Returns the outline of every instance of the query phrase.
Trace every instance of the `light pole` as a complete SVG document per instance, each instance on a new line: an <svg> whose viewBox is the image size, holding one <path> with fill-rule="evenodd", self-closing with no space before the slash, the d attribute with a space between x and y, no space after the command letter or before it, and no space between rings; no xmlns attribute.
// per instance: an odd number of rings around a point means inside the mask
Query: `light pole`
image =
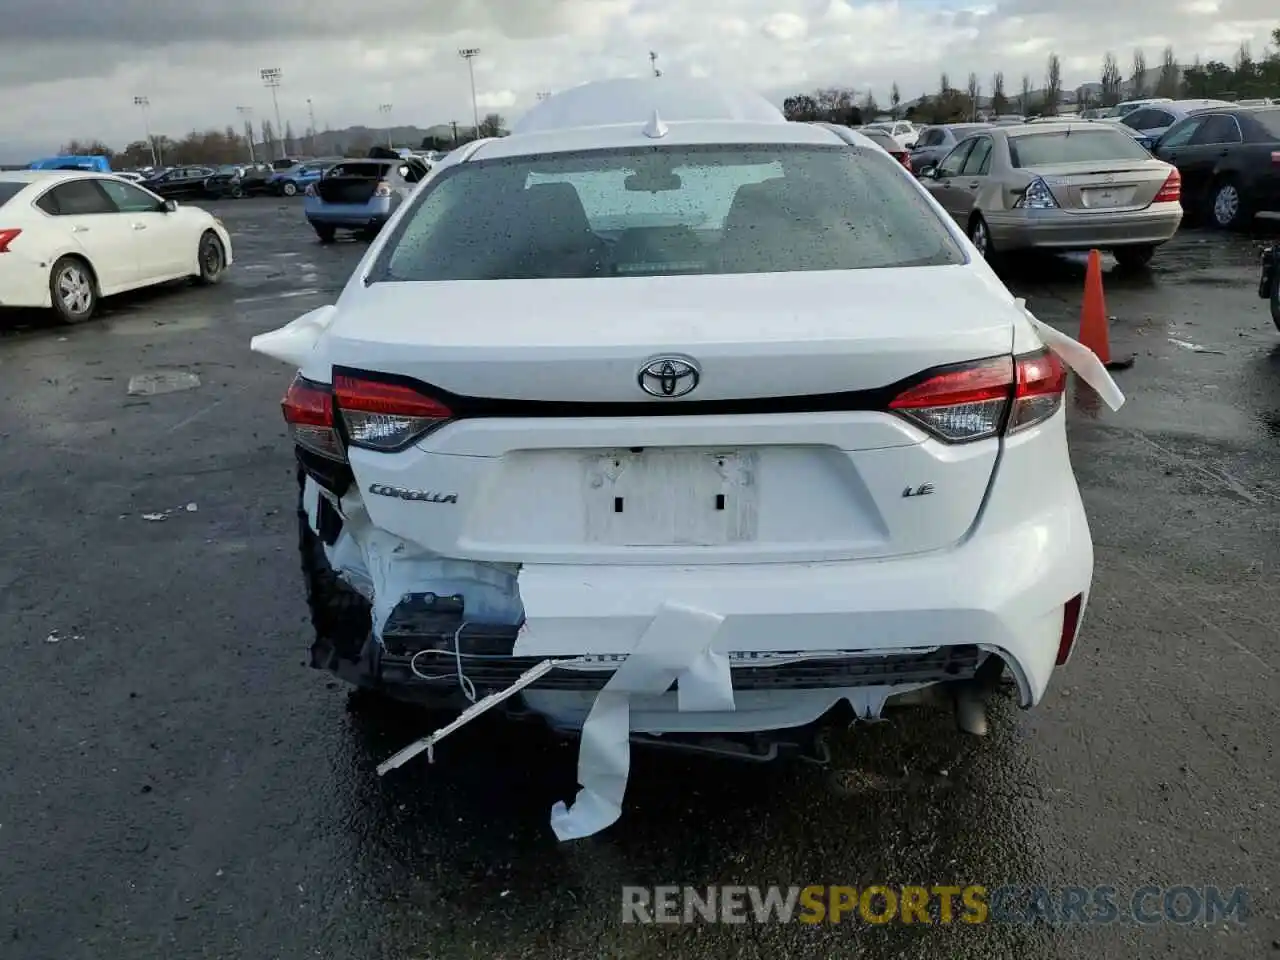
<svg viewBox="0 0 1280 960"><path fill-rule="evenodd" d="M390 124L390 113L392 109L392 105L388 103L379 104L378 110L383 119L386 132L387 142L388 149L393 149L392 136L392 132Z"/></svg>
<svg viewBox="0 0 1280 960"><path fill-rule="evenodd" d="M651 65L652 72L654 77L661 77L662 74L660 69L658 69L656 65L658 57L657 53L653 51L649 51L649 58Z"/></svg>
<svg viewBox="0 0 1280 960"><path fill-rule="evenodd" d="M260 69L260 76L264 85L271 90L276 121L276 127L273 132L275 141L280 147L282 159L283 157L282 127L280 116L277 92L282 82L282 69L273 67Z"/></svg>
<svg viewBox="0 0 1280 960"><path fill-rule="evenodd" d="M237 113L241 116L246 135L250 160L251 164L256 162L254 146L254 136L252 122L252 108L245 106L237 106Z"/></svg>
<svg viewBox="0 0 1280 960"><path fill-rule="evenodd" d="M308 111L310 124L309 147L309 151L314 158L316 152L315 143L316 124L313 106L311 98L307 98L306 102L308 107Z"/></svg>
<svg viewBox="0 0 1280 960"><path fill-rule="evenodd" d="M134 104L141 109L144 121L144 129L151 154L153 167L158 168L161 162L159 146L151 134L149 123L149 98L145 96L134 96Z"/></svg>
<svg viewBox="0 0 1280 960"><path fill-rule="evenodd" d="M459 56L467 61L470 79L475 137L480 138L479 125L478 109L475 84L473 61L481 52L478 48L463 48L458 51Z"/></svg>

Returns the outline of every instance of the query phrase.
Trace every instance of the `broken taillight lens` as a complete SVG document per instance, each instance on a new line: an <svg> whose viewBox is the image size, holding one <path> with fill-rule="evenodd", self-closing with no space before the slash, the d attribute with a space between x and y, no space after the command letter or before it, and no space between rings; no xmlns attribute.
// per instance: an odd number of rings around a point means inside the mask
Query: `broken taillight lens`
<svg viewBox="0 0 1280 960"><path fill-rule="evenodd" d="M1060 408L1066 381L1065 367L1051 351L1043 348L1032 353L988 359L941 370L902 392L889 403L889 409L920 426L938 438L951 443L971 442L995 436L1003 429L1011 433L1044 422Z"/></svg>
<svg viewBox="0 0 1280 960"><path fill-rule="evenodd" d="M294 441L299 447L330 459L345 462L345 453L336 429L333 404L333 396L328 385L317 383L304 378L299 374L295 378L282 401L282 410Z"/></svg>
<svg viewBox="0 0 1280 960"><path fill-rule="evenodd" d="M348 443L352 446L383 452L394 452L405 448L435 428L452 418L452 412L447 406L410 385L383 378L352 373L335 373L333 388L335 403L342 416L342 423Z"/></svg>

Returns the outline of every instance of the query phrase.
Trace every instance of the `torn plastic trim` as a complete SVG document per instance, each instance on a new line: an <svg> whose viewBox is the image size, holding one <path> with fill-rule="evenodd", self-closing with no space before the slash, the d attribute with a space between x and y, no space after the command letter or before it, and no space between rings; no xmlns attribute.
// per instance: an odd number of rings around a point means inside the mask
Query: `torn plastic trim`
<svg viewBox="0 0 1280 960"><path fill-rule="evenodd" d="M1089 348L1035 317L1027 307L1025 298L1017 298L1015 302L1035 329L1045 345L1057 355L1068 367L1097 392L1110 409L1117 412L1125 401L1125 397L1099 357Z"/></svg>
<svg viewBox="0 0 1280 960"><path fill-rule="evenodd" d="M337 306L330 304L315 309L299 317L282 327L253 337L250 342L250 350L296 367L305 367L321 337L332 325L337 315Z"/></svg>
<svg viewBox="0 0 1280 960"><path fill-rule="evenodd" d="M432 593L443 597L462 596L467 623L517 626L524 618L517 582L518 566L458 559L438 554L374 526L358 493L353 491L341 498L338 508L344 522L333 546L325 545L326 556L337 574L372 603L372 630L380 644L385 626L396 606L413 594Z"/></svg>

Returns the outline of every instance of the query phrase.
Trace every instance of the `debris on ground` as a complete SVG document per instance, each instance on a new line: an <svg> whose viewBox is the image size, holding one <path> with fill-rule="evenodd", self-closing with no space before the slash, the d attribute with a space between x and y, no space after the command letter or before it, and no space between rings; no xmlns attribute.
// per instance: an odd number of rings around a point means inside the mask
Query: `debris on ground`
<svg viewBox="0 0 1280 960"><path fill-rule="evenodd" d="M202 385L198 375L187 371L158 371L152 373L138 374L130 378L127 389L128 396L154 396L194 389Z"/></svg>
<svg viewBox="0 0 1280 960"><path fill-rule="evenodd" d="M83 640L83 636L76 634L64 635L56 628L49 632L45 639L45 643L58 643L65 639L74 641Z"/></svg>
<svg viewBox="0 0 1280 960"><path fill-rule="evenodd" d="M181 512L194 513L198 511L198 505L194 502L188 502L184 506L176 507L160 512L155 512L145 513L141 515L142 519L151 522L163 522L171 515Z"/></svg>

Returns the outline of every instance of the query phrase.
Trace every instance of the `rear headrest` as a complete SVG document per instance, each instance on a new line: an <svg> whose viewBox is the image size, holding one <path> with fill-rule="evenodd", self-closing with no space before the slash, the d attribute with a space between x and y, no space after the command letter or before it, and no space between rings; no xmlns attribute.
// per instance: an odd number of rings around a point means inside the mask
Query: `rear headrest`
<svg viewBox="0 0 1280 960"><path fill-rule="evenodd" d="M533 185L525 189L522 198L531 221L547 225L553 233L564 236L590 233L590 225L577 190L568 182L553 182Z"/></svg>

